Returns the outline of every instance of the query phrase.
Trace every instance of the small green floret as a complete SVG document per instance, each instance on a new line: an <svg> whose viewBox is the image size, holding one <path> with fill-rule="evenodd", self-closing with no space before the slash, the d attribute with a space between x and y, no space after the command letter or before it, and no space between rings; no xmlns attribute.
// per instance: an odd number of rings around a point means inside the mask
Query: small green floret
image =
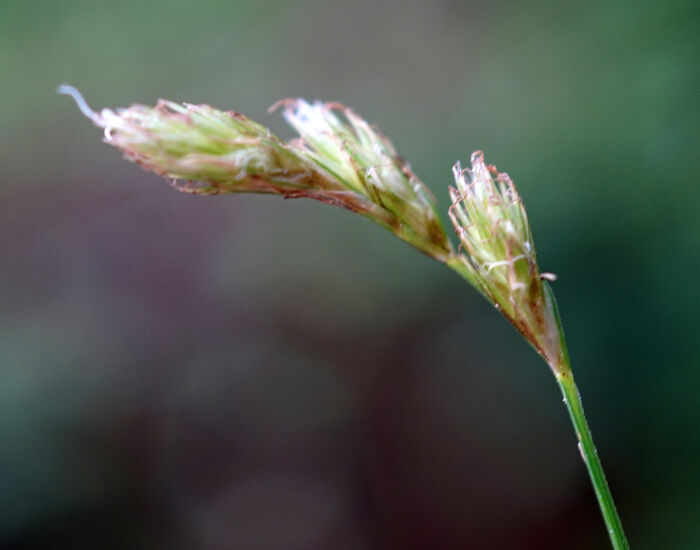
<svg viewBox="0 0 700 550"><path fill-rule="evenodd" d="M492 302L527 339L555 371L563 365L563 353L556 321L555 306L544 286L543 278L551 278L550 274L541 274L537 262L533 238L523 203L510 177L485 164L482 151L472 154L471 169L463 169L458 162L453 169L456 186L449 189L453 203L449 210L449 216L460 239L462 252L449 263L464 275L486 298Z"/></svg>
<svg viewBox="0 0 700 550"><path fill-rule="evenodd" d="M398 155L391 142L351 110L336 103L309 103L300 99L281 101L283 116L299 132L300 137L289 142L282 141L263 126L236 112L219 110L207 105L179 104L161 99L155 107L133 105L125 109L92 111L77 90L69 86L61 86L58 91L72 96L83 113L96 125L104 129L105 142L120 149L126 158L170 180L179 190L195 194L236 193L240 192L276 194L289 198L307 197L342 207L370 218L431 257L446 263L453 252L428 191Z"/></svg>

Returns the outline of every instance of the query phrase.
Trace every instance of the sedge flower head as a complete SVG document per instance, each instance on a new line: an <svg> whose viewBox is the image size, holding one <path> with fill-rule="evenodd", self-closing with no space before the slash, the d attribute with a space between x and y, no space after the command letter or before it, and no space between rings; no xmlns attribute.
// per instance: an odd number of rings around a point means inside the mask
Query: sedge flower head
<svg viewBox="0 0 700 550"><path fill-rule="evenodd" d="M553 275L540 272L531 230L522 200L513 182L506 173L499 173L495 167L485 163L483 153L479 151L472 155L470 168L464 169L458 162L453 169L456 186L449 189L453 203L449 210L449 215L460 241L460 252L453 261L453 265L490 301L494 304L556 371L564 362L556 309L545 279L552 279Z"/></svg>
<svg viewBox="0 0 700 550"><path fill-rule="evenodd" d="M161 99L156 106L133 105L125 109L92 111L77 90L69 86L60 86L59 92L72 96L83 113L96 125L104 129L104 141L120 149L126 158L168 179L181 191L197 194L237 193L242 192L275 194L290 198L306 197L342 207L370 218L431 257L446 262L453 251L436 211L431 195L396 152L390 141L351 110L337 103L309 103L301 99L280 101L283 116L299 133L299 138L286 142L273 135L268 129L237 112L220 110L206 105L179 104Z"/></svg>

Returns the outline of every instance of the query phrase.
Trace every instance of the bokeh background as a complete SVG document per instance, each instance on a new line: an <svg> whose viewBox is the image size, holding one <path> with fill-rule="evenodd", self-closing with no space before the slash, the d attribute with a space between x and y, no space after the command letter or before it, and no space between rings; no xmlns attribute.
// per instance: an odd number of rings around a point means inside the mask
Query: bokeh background
<svg viewBox="0 0 700 550"><path fill-rule="evenodd" d="M477 149L513 176L527 204L543 269L560 275L555 285L589 419L633 549L700 549L699 193L698 189L700 9L695 1L640 2L332 1L3 1L0 7L0 501L0 548L275 550L318 549L599 549L609 544L557 388L547 369L510 326L462 280L366 220L320 203L253 196L190 197L175 192L159 178L123 161L67 98L55 94L56 84L78 85L95 108L154 102L160 97L239 110L287 138L293 135L266 107L287 96L342 101L382 128L446 208L451 165Z"/></svg>

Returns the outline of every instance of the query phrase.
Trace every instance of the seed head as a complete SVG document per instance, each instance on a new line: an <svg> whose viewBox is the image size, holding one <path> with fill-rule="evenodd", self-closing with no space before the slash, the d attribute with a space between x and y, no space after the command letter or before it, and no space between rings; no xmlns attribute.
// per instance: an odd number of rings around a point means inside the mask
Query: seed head
<svg viewBox="0 0 700 550"><path fill-rule="evenodd" d="M78 91L70 86L61 86L58 91L73 97L83 113L104 131L104 141L120 149L126 158L167 178L181 191L197 194L210 194L244 192L276 194L289 198L307 197L346 208L370 218L431 257L446 262L453 252L428 191L398 155L390 142L351 110L338 104L310 103L300 99L280 101L283 116L301 135L288 143L279 139L263 126L236 112L219 110L207 105L179 104L161 99L155 107L133 105L125 109L92 111Z"/></svg>
<svg viewBox="0 0 700 550"><path fill-rule="evenodd" d="M407 162L398 155L391 142L376 128L370 125L352 110L338 103L307 102L300 99L283 101L274 106L281 105L284 118L301 136L290 144L302 155L310 159L321 169L333 175L348 189L353 191L392 215L390 229L402 238L440 261L446 261L452 250L434 204L434 199L428 190L413 172Z"/></svg>
<svg viewBox="0 0 700 550"><path fill-rule="evenodd" d="M510 177L505 173L499 173L495 167L485 164L482 152L478 151L471 156L471 169L463 169L458 162L453 169L456 185L450 192L453 203L448 212L460 241L460 253L449 263L461 273L489 300L494 304L537 350L554 370L562 368L564 354L557 322L556 306L543 278L551 279L552 274L541 274L537 262L534 244L524 205Z"/></svg>

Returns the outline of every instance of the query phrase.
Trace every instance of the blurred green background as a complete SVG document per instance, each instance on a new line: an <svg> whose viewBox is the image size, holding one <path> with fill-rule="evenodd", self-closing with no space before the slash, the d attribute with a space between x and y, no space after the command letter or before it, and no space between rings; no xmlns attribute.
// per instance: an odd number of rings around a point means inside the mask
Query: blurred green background
<svg viewBox="0 0 700 550"><path fill-rule="evenodd" d="M54 94L63 81L79 87L94 108L153 102L159 97L236 109L290 138L292 134L267 107L284 96L343 101L380 126L446 208L451 165L477 149L514 178L528 207L542 269L560 275L555 285L584 404L633 549L700 549L700 355L699 348L700 199L698 190L700 9L697 2L557 2L271 1L4 1L0 9L1 170L0 201L0 548L204 549L599 549L609 544L557 388L546 367L504 320L462 280L364 219L319 203L252 196L191 197L176 193L157 177L123 161L67 98Z"/></svg>

